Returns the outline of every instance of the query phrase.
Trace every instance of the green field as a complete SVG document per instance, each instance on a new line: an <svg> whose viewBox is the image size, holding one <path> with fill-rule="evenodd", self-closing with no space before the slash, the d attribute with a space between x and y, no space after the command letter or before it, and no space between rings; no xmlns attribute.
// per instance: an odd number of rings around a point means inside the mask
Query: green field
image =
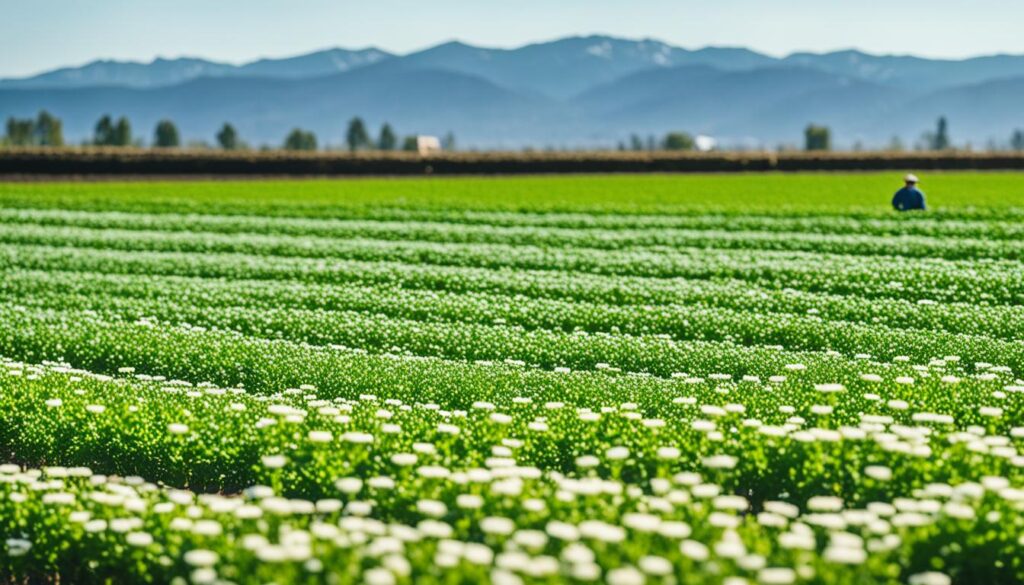
<svg viewBox="0 0 1024 585"><path fill-rule="evenodd" d="M900 174L815 174L53 183L0 183L0 583L554 583L667 584L1024 583L1024 174L938 173L923 176L930 212L898 215L888 208Z"/></svg>

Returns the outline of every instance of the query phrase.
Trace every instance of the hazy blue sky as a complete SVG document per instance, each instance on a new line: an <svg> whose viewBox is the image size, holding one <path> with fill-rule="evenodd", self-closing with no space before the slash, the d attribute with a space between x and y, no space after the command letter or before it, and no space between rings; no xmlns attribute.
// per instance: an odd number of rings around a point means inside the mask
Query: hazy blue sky
<svg viewBox="0 0 1024 585"><path fill-rule="evenodd" d="M80 64L98 58L149 60L155 57L198 56L235 63L265 56L285 56L333 46L356 48L372 45L401 53L453 39L489 46L507 47L574 34L602 33L628 37L651 37L689 48L710 45L742 45L773 54L855 47L873 52L918 54L926 56L959 57L1000 52L1024 54L1024 2L1011 0L356 0L0 0L0 76L25 75L60 66Z"/></svg>

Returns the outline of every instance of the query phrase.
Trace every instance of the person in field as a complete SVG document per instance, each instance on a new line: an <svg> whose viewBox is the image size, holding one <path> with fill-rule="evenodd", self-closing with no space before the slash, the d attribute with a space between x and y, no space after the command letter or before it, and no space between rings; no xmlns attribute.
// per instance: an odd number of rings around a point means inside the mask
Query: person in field
<svg viewBox="0 0 1024 585"><path fill-rule="evenodd" d="M905 185L901 190L897 191L892 200L892 205L897 211L926 210L925 198L925 194L917 187L918 181L917 175L909 174L904 177Z"/></svg>

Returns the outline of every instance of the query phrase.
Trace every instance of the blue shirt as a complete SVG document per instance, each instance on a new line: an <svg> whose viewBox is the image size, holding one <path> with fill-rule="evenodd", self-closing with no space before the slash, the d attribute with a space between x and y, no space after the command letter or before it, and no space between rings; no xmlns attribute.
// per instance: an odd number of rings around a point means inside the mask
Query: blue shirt
<svg viewBox="0 0 1024 585"><path fill-rule="evenodd" d="M893 207L898 211L919 210L926 210L925 199L925 194L914 186L906 186L898 191L894 196L892 202Z"/></svg>

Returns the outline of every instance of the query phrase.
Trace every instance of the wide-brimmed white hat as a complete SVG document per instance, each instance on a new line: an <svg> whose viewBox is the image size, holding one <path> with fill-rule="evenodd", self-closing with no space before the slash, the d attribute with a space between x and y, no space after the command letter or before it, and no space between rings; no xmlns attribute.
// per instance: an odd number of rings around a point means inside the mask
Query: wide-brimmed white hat
<svg viewBox="0 0 1024 585"><path fill-rule="evenodd" d="M918 177L914 174L910 173L912 174L906 174L904 178L905 182L910 183L915 183L915 184L919 182Z"/></svg>

